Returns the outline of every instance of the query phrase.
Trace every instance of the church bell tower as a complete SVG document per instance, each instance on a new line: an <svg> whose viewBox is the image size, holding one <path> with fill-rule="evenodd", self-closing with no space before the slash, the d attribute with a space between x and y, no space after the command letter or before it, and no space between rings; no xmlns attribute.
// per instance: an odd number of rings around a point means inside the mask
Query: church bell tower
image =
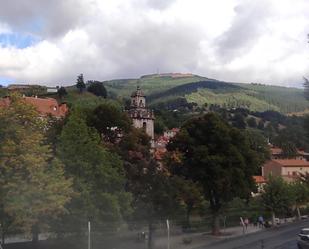
<svg viewBox="0 0 309 249"><path fill-rule="evenodd" d="M131 118L133 122L133 126L136 128L143 128L147 134L151 137L151 138L153 142L154 136L154 115L152 111L146 108L146 99L144 94L140 87L141 86L137 86L137 90L132 93L131 96L131 102L130 106L129 115Z"/></svg>

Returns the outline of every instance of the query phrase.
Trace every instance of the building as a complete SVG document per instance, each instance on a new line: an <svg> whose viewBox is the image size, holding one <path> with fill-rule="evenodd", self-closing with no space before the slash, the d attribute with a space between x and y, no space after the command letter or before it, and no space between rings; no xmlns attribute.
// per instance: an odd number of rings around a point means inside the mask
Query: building
<svg viewBox="0 0 309 249"><path fill-rule="evenodd" d="M270 149L271 155L271 159L287 159L283 152L283 150L281 148L273 146L271 146ZM295 157L294 155L293 159L302 160L309 160L309 153L308 153L303 150L298 149L296 152Z"/></svg>
<svg viewBox="0 0 309 249"><path fill-rule="evenodd" d="M65 117L68 112L68 108L66 104L65 103L59 104L58 104L57 100L56 100L52 98L48 98L28 97L22 97L25 102L25 103L33 105L37 110L40 114L42 116L46 116L50 115L57 118L61 118ZM9 106L11 101L9 96L4 98L0 99L0 107L7 107Z"/></svg>
<svg viewBox="0 0 309 249"><path fill-rule="evenodd" d="M131 118L133 122L133 126L137 128L143 128L147 134L151 137L152 141L152 145L153 144L154 136L154 116L153 112L146 107L146 99L144 94L140 87L138 86L136 91L133 92L131 96L131 101L130 108L128 112L128 113Z"/></svg>
<svg viewBox="0 0 309 249"><path fill-rule="evenodd" d="M257 192L252 195L254 196L262 192L263 192L264 188L264 185L265 187L267 181L266 181L265 177L261 176L253 176L253 179L257 187Z"/></svg>
<svg viewBox="0 0 309 249"><path fill-rule="evenodd" d="M309 173L309 161L300 159L273 159L268 161L263 165L262 170L262 175L266 180L270 175L275 176L279 176L283 178L285 180L289 182L296 180L301 174L304 174Z"/></svg>

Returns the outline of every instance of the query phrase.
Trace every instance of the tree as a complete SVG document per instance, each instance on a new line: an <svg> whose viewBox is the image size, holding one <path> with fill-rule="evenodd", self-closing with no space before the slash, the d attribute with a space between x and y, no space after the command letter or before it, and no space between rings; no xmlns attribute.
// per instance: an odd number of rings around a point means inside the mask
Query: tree
<svg viewBox="0 0 309 249"><path fill-rule="evenodd" d="M46 221L57 217L65 212L65 206L70 200L73 192L71 187L72 183L71 179L65 179L64 174L63 165L52 153L49 145L45 143L44 133L43 132L46 128L45 121L38 118L38 114L34 107L24 102L22 98L16 94L11 97L11 103L8 108L0 110L0 118L1 122L0 129L0 166L1 164L0 177L1 219L2 234L3 240L7 228L14 227L21 231L33 234L33 240L37 241L39 231L47 225Z"/></svg>
<svg viewBox="0 0 309 249"><path fill-rule="evenodd" d="M167 148L173 155L173 159L171 165L171 172L176 175L180 175L201 185L205 199L209 200L213 218L213 234L219 234L219 216L223 203L231 201L234 197L249 198L250 194L255 188L252 176L258 167L258 153L252 150L246 136L237 129L232 127L226 123L214 113L210 113L196 118L191 119L182 126L180 131L176 136L168 145Z"/></svg>
<svg viewBox="0 0 309 249"><path fill-rule="evenodd" d="M265 161L270 159L270 151L268 143L264 136L257 130L246 130L245 132L247 139L248 137L249 144L251 149L259 154L258 161L258 165L259 165L258 170L259 171L255 173L258 175L262 174L261 173L261 167L265 162Z"/></svg>
<svg viewBox="0 0 309 249"><path fill-rule="evenodd" d="M57 93L60 99L61 99L68 94L65 88L64 87L60 87L57 91Z"/></svg>
<svg viewBox="0 0 309 249"><path fill-rule="evenodd" d="M126 113L121 110L120 108L113 104L108 103L97 106L89 115L88 120L89 125L95 127L99 133L103 136L103 139L107 142L114 143L117 139L120 134L124 132L128 132L131 128L131 121Z"/></svg>
<svg viewBox="0 0 309 249"><path fill-rule="evenodd" d="M80 74L77 78L76 86L79 90L80 93L84 92L83 91L86 87L85 82L84 84L84 79L83 74Z"/></svg>
<svg viewBox="0 0 309 249"><path fill-rule="evenodd" d="M250 117L247 121L247 122L249 126L249 127L254 128L258 127L257 126L257 123L255 118L254 117Z"/></svg>
<svg viewBox="0 0 309 249"><path fill-rule="evenodd" d="M96 81L88 81L88 84L90 84L87 89L87 91L92 93L97 96L105 98L107 97L107 92L102 82Z"/></svg>
<svg viewBox="0 0 309 249"><path fill-rule="evenodd" d="M292 206L293 200L291 188L289 188L289 186L281 177L277 177L269 176L268 181L264 188L264 191L261 196L263 205L266 209L267 210L271 212L272 216L272 224L275 225L276 223L275 221L276 213L285 212Z"/></svg>
<svg viewBox="0 0 309 249"><path fill-rule="evenodd" d="M125 175L122 161L116 154L109 151L101 142L100 136L96 130L87 125L85 115L76 108L68 118L67 122L63 128L57 146L57 154L64 164L67 174L74 179L73 185L74 189L79 195L74 198L68 207L70 214L63 217L64 223L69 227L66 229L81 228L83 224L89 220L95 225L103 225L108 223L110 229L116 228L119 222L131 212L130 203L131 201L130 194L125 191Z"/></svg>
<svg viewBox="0 0 309 249"><path fill-rule="evenodd" d="M292 158L296 157L297 153L297 149L295 145L291 142L287 142L289 141L281 143L280 148L281 146L283 156L287 158Z"/></svg>
<svg viewBox="0 0 309 249"><path fill-rule="evenodd" d="M300 220L301 218L301 216L300 207L307 204L309 201L309 185L302 181L302 177L295 182L291 183L290 188L291 186L292 191L294 204L297 211L298 217Z"/></svg>
<svg viewBox="0 0 309 249"><path fill-rule="evenodd" d="M171 179L175 185L175 189L178 189L177 196L179 203L185 206L186 214L185 227L188 229L192 228L191 227L190 217L193 210L202 207L205 201L203 197L202 190L200 186L195 183L191 180L186 180L181 177L175 176Z"/></svg>
<svg viewBox="0 0 309 249"><path fill-rule="evenodd" d="M232 122L235 127L240 129L244 129L246 128L246 124L245 119L243 115L241 113L237 112L234 116L233 118L233 122Z"/></svg>
<svg viewBox="0 0 309 249"><path fill-rule="evenodd" d="M264 121L261 119L258 123L258 124L257 128L261 130L264 130Z"/></svg>
<svg viewBox="0 0 309 249"><path fill-rule="evenodd" d="M124 135L119 145L119 152L124 160L127 182L127 190L131 192L133 196L133 202L134 212L133 217L137 220L143 219L147 221L149 234L148 244L148 248L152 248L154 226L157 219L161 220L169 217L175 213L177 209L177 205L176 196L177 192L174 185L165 172L160 166L152 157L150 151L150 138L143 130L133 128L130 132Z"/></svg>

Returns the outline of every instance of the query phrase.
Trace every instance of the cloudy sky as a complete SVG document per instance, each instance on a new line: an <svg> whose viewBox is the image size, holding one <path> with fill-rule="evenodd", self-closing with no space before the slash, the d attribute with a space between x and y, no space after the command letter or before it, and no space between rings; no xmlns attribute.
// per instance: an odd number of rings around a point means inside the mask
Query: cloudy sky
<svg viewBox="0 0 309 249"><path fill-rule="evenodd" d="M104 80L118 78L138 77L142 75L160 72L188 72L227 81L252 82L290 86L301 86L303 76L309 76L309 45L306 40L309 32L309 0L134 0L1 0L0 17L0 83L20 82L53 85L65 85L72 84L79 73L84 73L86 79Z"/></svg>

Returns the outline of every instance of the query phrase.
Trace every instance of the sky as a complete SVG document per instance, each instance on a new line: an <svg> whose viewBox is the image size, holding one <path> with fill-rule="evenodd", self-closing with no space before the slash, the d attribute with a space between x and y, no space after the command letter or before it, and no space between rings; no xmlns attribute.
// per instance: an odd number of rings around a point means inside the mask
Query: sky
<svg viewBox="0 0 309 249"><path fill-rule="evenodd" d="M103 80L139 77L145 74L175 72L196 74L225 81L240 82L248 82L301 87L304 76L309 78L309 46L307 34L309 33L309 0L134 0L2 0L0 11L0 84L7 84L11 82L49 85L49 86L74 84L78 74L83 73L86 80Z"/></svg>

